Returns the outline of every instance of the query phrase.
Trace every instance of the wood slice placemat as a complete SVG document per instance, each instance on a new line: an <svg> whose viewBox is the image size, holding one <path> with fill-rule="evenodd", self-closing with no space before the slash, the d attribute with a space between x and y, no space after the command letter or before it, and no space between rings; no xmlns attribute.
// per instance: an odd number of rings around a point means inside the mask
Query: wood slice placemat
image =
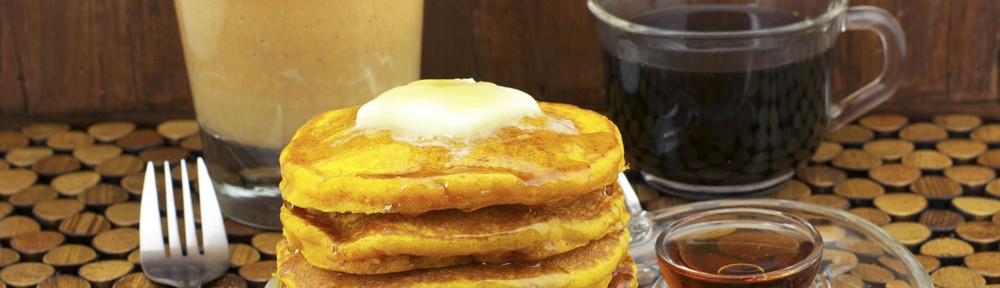
<svg viewBox="0 0 1000 288"><path fill-rule="evenodd" d="M913 251L937 284L967 287L983 284L1000 284L996 263L1000 263L1000 180L990 179L1000 172L1000 149L996 135L1000 125L967 115L941 115L928 122L897 115L868 115L844 131L832 133L815 157L784 188L763 197L794 199L842 209L882 226ZM8 139L0 157L15 149L9 173L0 173L0 207L13 207L0 215L0 221L11 228L0 232L0 247L10 247L12 239L18 239L14 248L0 248L0 279L4 287L86 280L94 287L132 287L137 283L149 283L140 271L136 250L141 173L141 160L176 161L179 157L190 160L201 155L201 137L191 119L182 119L147 127L109 121L82 128L59 123L31 124L19 130L3 131L2 139ZM274 242L281 238L280 232L262 230L226 220L228 239L242 253L232 253L236 264L226 276L211 284L220 287L257 287L274 269ZM867 284L871 287L900 287L898 281L889 279L899 264L878 257L862 239L842 239L844 251L857 263L858 270L837 279L840 284ZM638 182L636 189L647 211L685 204L691 201L661 194ZM71 207L69 216L60 214L66 210L51 210L54 204ZM36 270L40 272L12 278L19 270ZM26 245L22 238L37 241L38 245ZM75 206L53 201L80 201ZM93 173L100 175L99 183L92 183ZM93 268L113 267L96 274ZM46 144L46 139L55 136L56 143ZM840 235L835 231L823 231L829 235ZM42 167L33 167L46 157Z"/></svg>

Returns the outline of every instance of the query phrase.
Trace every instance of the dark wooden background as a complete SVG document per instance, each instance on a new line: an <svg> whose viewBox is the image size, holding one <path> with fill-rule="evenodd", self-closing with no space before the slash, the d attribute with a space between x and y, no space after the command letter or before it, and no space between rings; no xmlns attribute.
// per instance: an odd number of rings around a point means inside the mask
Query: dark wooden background
<svg viewBox="0 0 1000 288"><path fill-rule="evenodd" d="M172 0L0 0L0 122L52 120L80 124L109 119L127 119L148 122L177 117L192 117L193 111ZM522 89L542 100L568 102L599 110L607 106L602 86L603 77L594 22L583 0L426 0L423 63L423 78L472 77ZM918 117L940 112L964 111L992 118L1000 117L997 88L1000 27L1000 0L858 0L851 5L875 5L891 11L903 25L908 41L908 62L900 92L880 110L898 112ZM839 96L869 80L881 69L881 53L876 37L869 33L847 32L838 44L835 90Z"/></svg>

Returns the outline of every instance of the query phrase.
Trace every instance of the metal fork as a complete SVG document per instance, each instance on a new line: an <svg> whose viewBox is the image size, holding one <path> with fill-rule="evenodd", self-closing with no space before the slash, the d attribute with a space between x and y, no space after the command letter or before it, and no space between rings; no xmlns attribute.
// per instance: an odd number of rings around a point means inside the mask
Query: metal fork
<svg viewBox="0 0 1000 288"><path fill-rule="evenodd" d="M169 163L164 163L166 213L169 248L164 245L161 225L154 166L152 162L147 162L141 200L140 231L140 247L141 265L146 276L156 282L177 287L197 287L222 275L227 271L230 259L226 234L222 216L215 192L203 160L199 157L197 161L202 233L201 250L196 234L190 189L186 161L180 160L183 201L185 244L182 248L178 226Z"/></svg>

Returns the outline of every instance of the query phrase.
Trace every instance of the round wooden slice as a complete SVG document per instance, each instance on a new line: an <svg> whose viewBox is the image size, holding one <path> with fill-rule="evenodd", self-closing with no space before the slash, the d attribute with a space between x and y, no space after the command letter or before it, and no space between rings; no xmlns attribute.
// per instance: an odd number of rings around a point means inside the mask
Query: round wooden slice
<svg viewBox="0 0 1000 288"><path fill-rule="evenodd" d="M899 139L894 139L890 138L888 139L880 139L865 143L862 147L863 151L876 156L886 161L897 161L907 154L911 153L916 148L912 142Z"/></svg>
<svg viewBox="0 0 1000 288"><path fill-rule="evenodd" d="M146 277L143 272L134 272L126 275L122 277L115 282L112 287L115 288L165 288L170 286L163 285L153 282Z"/></svg>
<svg viewBox="0 0 1000 288"><path fill-rule="evenodd" d="M917 150L903 156L902 161L903 164L912 166L920 169L924 171L935 172L943 171L945 169L952 166L953 162L949 157L935 150L923 149L925 150Z"/></svg>
<svg viewBox="0 0 1000 288"><path fill-rule="evenodd" d="M878 226L882 226L891 222L891 217L885 212L881 210L869 207L857 207L847 211L866 220Z"/></svg>
<svg viewBox="0 0 1000 288"><path fill-rule="evenodd" d="M131 272L133 271L134 265L128 261L122 260L104 260L86 264L80 267L78 274L88 281L93 283L98 286L106 287L110 286L113 282Z"/></svg>
<svg viewBox="0 0 1000 288"><path fill-rule="evenodd" d="M39 142L46 140L49 137L53 135L68 131L71 129L71 125L60 123L32 123L21 128L21 132L26 136L32 140Z"/></svg>
<svg viewBox="0 0 1000 288"><path fill-rule="evenodd" d="M87 189L86 191L78 196L78 200L84 203L89 207L99 209L103 209L113 204L128 201L129 195L125 189L118 185L102 183Z"/></svg>
<svg viewBox="0 0 1000 288"><path fill-rule="evenodd" d="M899 133L899 138L905 140L913 142L919 145L924 144L932 144L942 140L947 139L948 135L947 131L943 128L934 124L926 122L916 122L918 123L913 123L902 129Z"/></svg>
<svg viewBox="0 0 1000 288"><path fill-rule="evenodd" d="M900 130L904 126L909 123L909 119L904 116L896 114L874 114L865 116L859 119L859 124L865 127L880 133L883 134L889 134Z"/></svg>
<svg viewBox="0 0 1000 288"><path fill-rule="evenodd" d="M933 122L951 132L956 133L966 133L974 129L982 124L982 120L979 116L970 114L945 114L941 115L937 115L933 117Z"/></svg>
<svg viewBox="0 0 1000 288"><path fill-rule="evenodd" d="M963 190L960 184L953 179L941 176L933 175L927 175L919 178L911 184L910 189L915 193L923 196L932 201L937 201L939 205L943 201L947 201L961 195Z"/></svg>
<svg viewBox="0 0 1000 288"><path fill-rule="evenodd" d="M0 219L2 219L9 215L13 212L14 206L7 202L0 202Z"/></svg>
<svg viewBox="0 0 1000 288"><path fill-rule="evenodd" d="M22 169L12 169L8 170L0 170L0 199L1 199L19 192L33 185L37 181L38 175L34 172Z"/></svg>
<svg viewBox="0 0 1000 288"><path fill-rule="evenodd" d="M10 241L10 246L17 251L24 257L30 259L36 259L43 254L62 244L65 240L65 236L57 232L45 230L43 231L28 232L13 236Z"/></svg>
<svg viewBox="0 0 1000 288"><path fill-rule="evenodd" d="M845 145L858 146L874 138L874 132L871 130L862 126L853 124L849 124L827 134L826 139L835 142Z"/></svg>
<svg viewBox="0 0 1000 288"><path fill-rule="evenodd" d="M996 146L1000 145L1000 124L988 124L975 129L970 135L970 139L981 141L991 146Z"/></svg>
<svg viewBox="0 0 1000 288"><path fill-rule="evenodd" d="M20 215L14 215L0 220L0 240L5 240L21 234L40 231L41 229L40 225L32 219L28 217Z"/></svg>
<svg viewBox="0 0 1000 288"><path fill-rule="evenodd" d="M285 237L279 232L265 232L259 234L255 236L251 239L251 244L266 257L264 258L272 259L276 256L276 244Z"/></svg>
<svg viewBox="0 0 1000 288"><path fill-rule="evenodd" d="M885 194L885 189L877 183L871 180L864 178L851 178L843 181L834 186L833 193L847 199L855 206L870 206L871 202L874 198Z"/></svg>
<svg viewBox="0 0 1000 288"><path fill-rule="evenodd" d="M205 288L247 288L247 281L241 278L237 274L228 273L215 280L207 284L206 284Z"/></svg>
<svg viewBox="0 0 1000 288"><path fill-rule="evenodd" d="M831 161L831 164L835 167L849 171L856 171L865 172L871 169L882 165L882 159L859 149L846 149L835 155Z"/></svg>
<svg viewBox="0 0 1000 288"><path fill-rule="evenodd" d="M15 251L11 249L7 248L0 248L0 268L2 268L20 261L20 255Z"/></svg>
<svg viewBox="0 0 1000 288"><path fill-rule="evenodd" d="M248 264L241 267L238 270L240 277L255 285L262 285L269 281L276 269L276 261L272 260L267 260Z"/></svg>
<svg viewBox="0 0 1000 288"><path fill-rule="evenodd" d="M137 265L141 265L141 250L137 249L129 253L126 259L131 262Z"/></svg>
<svg viewBox="0 0 1000 288"><path fill-rule="evenodd" d="M989 251L985 252L980 252L969 255L965 257L964 262L965 266L983 276L993 281L1000 280L1000 251Z"/></svg>
<svg viewBox="0 0 1000 288"><path fill-rule="evenodd" d="M835 242L839 241L845 237L847 233L845 229L839 226L831 225L814 225L814 227L820 234L823 241L828 243L831 242Z"/></svg>
<svg viewBox="0 0 1000 288"><path fill-rule="evenodd" d="M48 157L54 154L53 149L42 147L24 147L20 148L14 148L7 152L6 156L4 158L5 161L14 166L24 168L32 165L40 159Z"/></svg>
<svg viewBox="0 0 1000 288"><path fill-rule="evenodd" d="M911 288L912 286L907 282L903 280L894 280L885 284L885 288Z"/></svg>
<svg viewBox="0 0 1000 288"><path fill-rule="evenodd" d="M46 145L56 151L64 152L68 152L78 148L89 146L94 144L94 138L84 132L78 131L65 131L50 136L46 141Z"/></svg>
<svg viewBox="0 0 1000 288"><path fill-rule="evenodd" d="M190 162L186 162L188 174L188 181L194 183L198 180L197 170L197 166L196 162L192 161ZM171 165L171 179L178 182L182 181L181 166L179 165ZM192 185L192 188L196 188L197 185Z"/></svg>
<svg viewBox="0 0 1000 288"><path fill-rule="evenodd" d="M94 171L107 178L120 178L126 175L139 172L143 169L143 162L138 157L126 154L124 155L120 155L106 160L100 164L96 165Z"/></svg>
<svg viewBox="0 0 1000 288"><path fill-rule="evenodd" d="M81 163L71 156L59 154L58 155L54 155L40 159L32 166L32 170L42 177L54 177L63 174L79 170L81 167Z"/></svg>
<svg viewBox="0 0 1000 288"><path fill-rule="evenodd" d="M228 218L224 220L224 225L227 233L230 237L243 238L249 239L253 236L262 232L263 230L246 225L232 220Z"/></svg>
<svg viewBox="0 0 1000 288"><path fill-rule="evenodd" d="M32 207L38 203L43 201L55 199L58 197L58 192L53 188L44 184L36 184L13 195L8 199L9 203L20 209L31 210Z"/></svg>
<svg viewBox="0 0 1000 288"><path fill-rule="evenodd" d="M962 163L967 163L979 156L987 150L987 145L979 141L966 139L949 139L937 143L935 147L937 150L952 158L955 162Z"/></svg>
<svg viewBox="0 0 1000 288"><path fill-rule="evenodd" d="M141 151L138 155L141 161L144 162L152 161L157 167L161 167L165 161L170 163L172 166L178 164L181 159L188 157L189 151L181 148L173 147L162 147L158 148L153 148Z"/></svg>
<svg viewBox="0 0 1000 288"><path fill-rule="evenodd" d="M986 284L985 278L974 271L964 267L954 266L949 266L940 268L931 274L931 279L935 287L946 288L972 287L981 286Z"/></svg>
<svg viewBox="0 0 1000 288"><path fill-rule="evenodd" d="M30 140L26 136L16 131L5 130L0 132L0 153L8 151L15 148L20 148L29 146Z"/></svg>
<svg viewBox="0 0 1000 288"><path fill-rule="evenodd" d="M810 159L810 162L818 164L823 164L828 162L838 153L843 150L843 146L839 143L827 141L822 141L815 152Z"/></svg>
<svg viewBox="0 0 1000 288"><path fill-rule="evenodd" d="M986 220L994 214L1000 212L1000 200L988 198L971 196L965 196L961 197L958 197L952 200L952 206L960 212L974 220Z"/></svg>
<svg viewBox="0 0 1000 288"><path fill-rule="evenodd" d="M42 262L53 266L60 269L66 269L71 270L97 259L97 253L90 247L79 244L64 244L48 251L42 258Z"/></svg>
<svg viewBox="0 0 1000 288"><path fill-rule="evenodd" d="M919 254L914 256L924 269L926 271L929 273L937 270L940 266L940 261L936 258L925 255Z"/></svg>
<svg viewBox="0 0 1000 288"><path fill-rule="evenodd" d="M986 184L986 185L984 189L986 193L986 195L991 196L995 198L1000 198L1000 179L995 179Z"/></svg>
<svg viewBox="0 0 1000 288"><path fill-rule="evenodd" d="M40 202L35 205L32 210L33 215L47 226L53 226L60 221L77 214L85 209L85 204L75 199L64 199L56 199Z"/></svg>
<svg viewBox="0 0 1000 288"><path fill-rule="evenodd" d="M124 256L131 251L137 248L139 244L139 230L134 228L116 228L110 230L104 231L96 235L91 242L93 247L98 251L105 255L109 255L116 258Z"/></svg>
<svg viewBox="0 0 1000 288"><path fill-rule="evenodd" d="M840 249L852 252L865 262L871 260L873 260L884 255L884 251L882 250L881 246L873 242L853 236L848 236L837 242L834 246Z"/></svg>
<svg viewBox="0 0 1000 288"><path fill-rule="evenodd" d="M958 225L965 223L964 217L960 214L954 211L942 209L929 209L922 213L918 221L928 227L933 232L939 235L946 235L952 233Z"/></svg>
<svg viewBox="0 0 1000 288"><path fill-rule="evenodd" d="M141 196L142 192L144 177L144 173L135 173L124 176L120 181L120 185L127 191L132 195L137 196ZM161 175L157 175L156 178L159 185L158 186L157 191L162 191L161 189L164 182Z"/></svg>
<svg viewBox="0 0 1000 288"><path fill-rule="evenodd" d="M830 288L866 288L864 280L854 275L850 274L844 274L834 277L830 282Z"/></svg>
<svg viewBox="0 0 1000 288"><path fill-rule="evenodd" d="M238 268L248 264L254 263L259 261L261 257L260 253L252 246L246 244L238 243L229 244L230 258L230 267L234 268Z"/></svg>
<svg viewBox="0 0 1000 288"><path fill-rule="evenodd" d="M896 221L904 221L912 219L926 208L928 204L927 199L919 195L911 193L889 193L875 198L873 201L874 206L890 215Z"/></svg>
<svg viewBox="0 0 1000 288"><path fill-rule="evenodd" d="M93 167L98 165L109 159L111 159L122 154L122 150L120 147L106 144L100 144L78 148L73 151L73 156L81 162L89 167Z"/></svg>
<svg viewBox="0 0 1000 288"><path fill-rule="evenodd" d="M977 164L999 171L1000 171L1000 149L993 149L983 153L983 154L979 156L977 160Z"/></svg>
<svg viewBox="0 0 1000 288"><path fill-rule="evenodd" d="M114 122L103 122L94 124L88 127L87 133L99 141L104 142L110 142L121 138L135 130L136 126L135 123L120 121L116 121Z"/></svg>
<svg viewBox="0 0 1000 288"><path fill-rule="evenodd" d="M828 262L829 271L836 274L843 273L855 268L859 262L857 255L850 252L841 250L828 248L824 248L822 252L822 262Z"/></svg>
<svg viewBox="0 0 1000 288"><path fill-rule="evenodd" d="M846 210L850 208L850 204L848 200L843 197L837 195L825 194L818 194L814 195L810 195L799 199L799 201L812 204L828 207L839 210Z"/></svg>
<svg viewBox="0 0 1000 288"><path fill-rule="evenodd" d="M90 171L79 171L60 175L54 178L51 182L51 187L57 190L61 194L65 196L76 196L82 193L86 190L97 185L100 181L101 177L98 173Z"/></svg>
<svg viewBox="0 0 1000 288"><path fill-rule="evenodd" d="M994 250L1000 242L1000 224L989 221L972 221L963 223L957 226L955 230L958 237L971 244L980 251L985 251Z"/></svg>
<svg viewBox="0 0 1000 288"><path fill-rule="evenodd" d="M115 226L121 227L134 226L138 225L140 214L140 202L128 201L130 202L123 202L114 204L108 207L105 211L105 217Z"/></svg>
<svg viewBox="0 0 1000 288"><path fill-rule="evenodd" d="M10 168L10 164L4 161L5 160L0 160L0 170L9 170Z"/></svg>
<svg viewBox="0 0 1000 288"><path fill-rule="evenodd" d="M36 288L90 288L91 284L84 279L77 276L65 274L57 274L53 276L48 278L37 285Z"/></svg>
<svg viewBox="0 0 1000 288"><path fill-rule="evenodd" d="M972 192L982 192L985 185L990 181L996 178L996 172L991 169L976 165L960 165L958 166L950 167L944 171L944 175L954 180Z"/></svg>
<svg viewBox="0 0 1000 288"><path fill-rule="evenodd" d="M175 141L195 135L200 131L197 121L192 119L180 119L176 120L170 120L162 123L157 126L157 131L164 137L172 141Z"/></svg>
<svg viewBox="0 0 1000 288"><path fill-rule="evenodd" d="M974 253L974 248L968 243L959 239L948 237L940 237L928 241L921 246L919 252L922 254L937 258L944 263L950 264L955 262L954 260L963 258L968 255Z"/></svg>
<svg viewBox="0 0 1000 288"><path fill-rule="evenodd" d="M851 271L851 274L860 278L866 282L876 284L882 286L891 281L895 280L894 274L889 270L874 264L861 263Z"/></svg>
<svg viewBox="0 0 1000 288"><path fill-rule="evenodd" d="M908 165L898 164L888 164L870 169L868 174L869 178L894 191L900 191L911 185L916 180L922 175L920 169Z"/></svg>
<svg viewBox="0 0 1000 288"><path fill-rule="evenodd" d="M931 230L926 225L919 223L902 221L904 222L895 222L880 227L886 232L894 238L901 244L911 249L915 249L930 238L932 234Z"/></svg>
<svg viewBox="0 0 1000 288"><path fill-rule="evenodd" d="M53 267L42 263L34 262L23 262L4 267L0 272L0 280L13 287L25 287L37 285L54 274L55 270Z"/></svg>
<svg viewBox="0 0 1000 288"><path fill-rule="evenodd" d="M130 151L134 152L146 149L163 146L164 142L163 138L155 131L147 129L138 129L120 139L116 140L115 143L117 146L121 147L126 151Z"/></svg>
<svg viewBox="0 0 1000 288"><path fill-rule="evenodd" d="M64 234L71 237L88 238L93 236L103 231L110 229L111 225L102 215L91 212L83 212L62 220L57 229Z"/></svg>
<svg viewBox="0 0 1000 288"><path fill-rule="evenodd" d="M808 185L815 187L822 191L830 189L838 183L848 178L847 177L846 173L838 169L825 166L807 166L799 170L796 176Z"/></svg>
<svg viewBox="0 0 1000 288"><path fill-rule="evenodd" d="M188 137L180 141L180 146L183 148L193 152L199 153L203 151L203 142L199 133L190 137Z"/></svg>
<svg viewBox="0 0 1000 288"><path fill-rule="evenodd" d="M787 182L783 184L774 192L769 194L768 197L770 197L782 199L797 200L810 195L811 194L811 190L808 185L796 179L792 179Z"/></svg>

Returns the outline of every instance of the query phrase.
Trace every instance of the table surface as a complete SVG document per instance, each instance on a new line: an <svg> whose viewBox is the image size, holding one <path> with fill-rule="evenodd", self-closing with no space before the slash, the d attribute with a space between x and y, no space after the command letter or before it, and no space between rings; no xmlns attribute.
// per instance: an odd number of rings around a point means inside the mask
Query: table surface
<svg viewBox="0 0 1000 288"><path fill-rule="evenodd" d="M141 171L146 160L173 161L201 156L201 136L193 119L166 121L155 127L140 127L128 122L105 122L83 127L54 123L34 123L12 131L0 131L0 229L0 288L55 284L50 287L84 287L88 284L105 287L155 287L142 274L138 262L138 198L141 193ZM995 174L1000 171L1000 125L969 115L941 115L925 121L913 121L897 114L871 115L829 134L807 167L800 169L795 178L777 191L760 197L792 199L847 210L881 226L917 255L937 286L970 287L1000 282L1000 183ZM231 246L231 270L209 287L259 287L268 280L275 267L274 244L282 238L280 231L261 230L226 220ZM639 182L636 191L647 211L688 203L692 201L662 194Z"/></svg>

